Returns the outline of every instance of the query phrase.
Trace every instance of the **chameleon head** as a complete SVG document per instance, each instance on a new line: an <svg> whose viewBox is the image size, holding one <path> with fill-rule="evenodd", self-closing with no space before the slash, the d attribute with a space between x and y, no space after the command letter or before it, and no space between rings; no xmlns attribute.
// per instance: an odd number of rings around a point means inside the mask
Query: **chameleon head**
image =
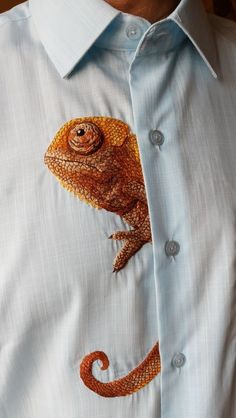
<svg viewBox="0 0 236 418"><path fill-rule="evenodd" d="M52 173L60 181L61 185L81 198L92 203L99 198L110 200L115 198L111 196L111 191L114 186L114 182L121 181L125 172L127 177L132 173L132 178L136 176L138 178L141 174L140 162L136 138L132 133L128 124L118 119L105 116L94 116L90 117L83 117L70 120L63 125L57 132L48 147L44 155L44 162Z"/></svg>
<svg viewBox="0 0 236 418"><path fill-rule="evenodd" d="M49 146L44 156L44 161L46 165L51 164L51 160L59 159L60 160L71 160L71 157L77 160L83 159L84 157L89 156L99 149L103 143L104 139L104 136L102 131L97 124L87 121L72 120L63 125L61 129L57 133L52 142Z"/></svg>
<svg viewBox="0 0 236 418"><path fill-rule="evenodd" d="M77 168L80 163L85 167L85 163L99 169L99 163L102 162L101 169L104 169L104 161L109 163L109 169L112 162L105 155L107 151L113 152L114 148L121 147L128 142L135 147L134 141L127 141L130 137L130 130L127 124L120 120L109 117L96 116L94 117L85 117L73 119L67 122L59 129L45 153L44 158L44 163L50 168L55 167L55 163L60 165L64 161L71 162L73 161L77 163ZM100 157L96 156L98 151Z"/></svg>

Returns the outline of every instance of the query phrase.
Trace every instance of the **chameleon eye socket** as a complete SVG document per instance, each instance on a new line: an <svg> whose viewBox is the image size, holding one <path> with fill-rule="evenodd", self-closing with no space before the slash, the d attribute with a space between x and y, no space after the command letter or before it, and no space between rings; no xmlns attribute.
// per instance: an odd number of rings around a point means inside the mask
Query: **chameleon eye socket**
<svg viewBox="0 0 236 418"><path fill-rule="evenodd" d="M102 145L103 141L103 135L101 131L98 126L93 123L88 122L84 123L77 124L72 128L70 130L68 136L68 143L70 147L80 155L88 155L94 153Z"/></svg>

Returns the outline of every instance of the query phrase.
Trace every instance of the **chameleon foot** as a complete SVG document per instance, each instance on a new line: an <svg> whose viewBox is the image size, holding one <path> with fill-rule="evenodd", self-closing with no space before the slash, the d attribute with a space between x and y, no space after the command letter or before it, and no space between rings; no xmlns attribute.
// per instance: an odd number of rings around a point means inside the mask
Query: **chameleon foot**
<svg viewBox="0 0 236 418"><path fill-rule="evenodd" d="M116 272L122 269L131 257L147 242L136 238L131 239L133 238L127 239L127 237L123 246L116 256L113 263L113 272ZM115 239L119 239L119 238L115 238ZM120 239L124 239L122 238L120 238Z"/></svg>
<svg viewBox="0 0 236 418"><path fill-rule="evenodd" d="M124 267L127 262L145 243L152 242L151 232L150 227L149 218L147 217L140 227L131 230L125 231L117 231L112 234L109 238L115 240L124 240L125 242L123 246L116 256L116 257L113 263L113 272L118 271Z"/></svg>

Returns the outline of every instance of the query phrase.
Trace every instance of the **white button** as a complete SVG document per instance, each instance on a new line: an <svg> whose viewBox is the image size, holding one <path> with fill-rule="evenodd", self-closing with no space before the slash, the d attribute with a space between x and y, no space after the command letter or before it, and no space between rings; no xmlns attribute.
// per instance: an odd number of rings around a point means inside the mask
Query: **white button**
<svg viewBox="0 0 236 418"><path fill-rule="evenodd" d="M134 24L130 24L126 29L126 33L128 37L129 38L135 40L139 39L140 38L142 34L142 30L138 25Z"/></svg>
<svg viewBox="0 0 236 418"><path fill-rule="evenodd" d="M164 142L164 136L162 132L158 130L151 130L149 134L150 139L153 144L155 145L159 145L159 146L163 144Z"/></svg>
<svg viewBox="0 0 236 418"><path fill-rule="evenodd" d="M184 354L179 352L175 354L172 359L172 365L177 368L178 368L182 367L185 363L186 362L186 358Z"/></svg>
<svg viewBox="0 0 236 418"><path fill-rule="evenodd" d="M169 256L174 256L178 254L180 250L180 246L179 243L173 240L174 241L167 241L165 245L165 251L168 257Z"/></svg>

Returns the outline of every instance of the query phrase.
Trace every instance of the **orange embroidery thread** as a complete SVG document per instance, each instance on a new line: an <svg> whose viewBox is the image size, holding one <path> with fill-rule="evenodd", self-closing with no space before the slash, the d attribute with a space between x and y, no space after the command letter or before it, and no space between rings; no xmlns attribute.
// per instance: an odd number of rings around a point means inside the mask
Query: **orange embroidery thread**
<svg viewBox="0 0 236 418"><path fill-rule="evenodd" d="M101 382L94 377L92 373L92 365L94 361L101 360L102 362L101 370L106 370L110 364L107 356L104 352L96 351L85 356L80 365L80 376L84 383L87 387L101 396L106 397L113 397L130 395L139 390L150 382L161 370L161 365L158 341L142 362L127 375L111 382Z"/></svg>
<svg viewBox="0 0 236 418"><path fill-rule="evenodd" d="M136 137L130 130L129 126L121 120L109 117L96 116L73 119L65 123L57 133L48 148L44 156L44 162L59 181L61 185L76 196L98 209L103 209L116 213L134 229L114 232L109 238L116 240L124 240L123 246L115 257L113 264L113 271L119 271L127 262L144 244L152 241L147 202L138 146Z"/></svg>

